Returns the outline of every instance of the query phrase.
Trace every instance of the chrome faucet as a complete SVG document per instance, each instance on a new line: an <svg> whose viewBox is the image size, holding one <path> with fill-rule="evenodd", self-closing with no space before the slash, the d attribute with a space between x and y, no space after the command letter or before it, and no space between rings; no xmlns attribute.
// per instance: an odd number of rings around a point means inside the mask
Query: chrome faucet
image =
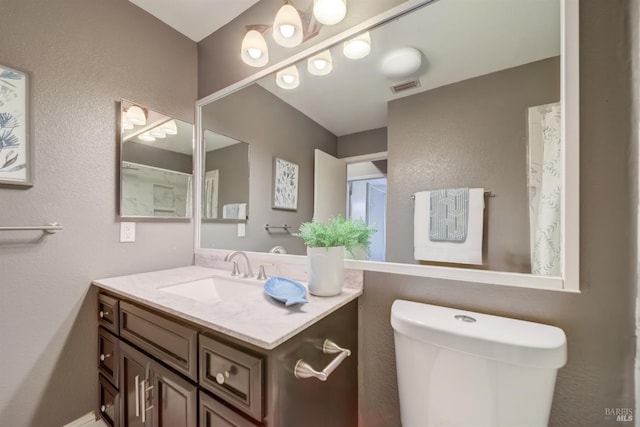
<svg viewBox="0 0 640 427"><path fill-rule="evenodd" d="M237 262L232 260L235 256L240 255L244 260L246 265L246 269L243 277L247 278L248 277L253 277L254 275L252 270L250 264L249 260L246 254L241 251L237 250L229 253L225 257L224 261L229 262L234 262L234 266L233 275L240 275L239 270L237 270Z"/></svg>

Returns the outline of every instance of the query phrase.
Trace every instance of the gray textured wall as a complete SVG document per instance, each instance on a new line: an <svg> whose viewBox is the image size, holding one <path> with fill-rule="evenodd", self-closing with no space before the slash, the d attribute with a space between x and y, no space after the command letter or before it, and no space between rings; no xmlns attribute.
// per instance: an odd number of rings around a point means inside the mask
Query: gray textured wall
<svg viewBox="0 0 640 427"><path fill-rule="evenodd" d="M131 141L127 141L122 146L122 160L141 164L191 174L193 169L193 156L146 145Z"/></svg>
<svg viewBox="0 0 640 427"><path fill-rule="evenodd" d="M29 72L31 77L32 136L35 149L35 186L28 190L0 189L0 225L35 225L54 220L65 226L63 231L38 241L38 232L4 233L0 236L0 358L0 425L10 427L58 427L94 409L97 395L97 334L95 301L89 287L91 279L186 265L192 262L192 226L188 223L173 224L151 223L138 224L136 243L118 244L119 227L116 221L116 115L120 98L131 99L190 122L194 121L193 107L196 96L197 45L125 0L2 0L0 18L0 63Z"/></svg>
<svg viewBox="0 0 640 427"><path fill-rule="evenodd" d="M250 195L249 188L249 147L247 143L240 142L229 146L217 149L206 153L205 162L205 171L219 170L218 207L218 219L223 219L223 207L225 204L238 203L248 203Z"/></svg>
<svg viewBox="0 0 640 427"><path fill-rule="evenodd" d="M387 151L387 127L369 130L368 130L338 137L338 142L337 157L340 158L363 155Z"/></svg>
<svg viewBox="0 0 640 427"><path fill-rule="evenodd" d="M637 0L582 0L580 4L581 148L581 295L465 283L374 273L365 274L365 293L361 301L361 349L364 361L359 390L361 425L369 427L399 426L399 418L392 335L389 319L390 303L396 298L405 298L542 322L562 327L568 335L569 362L559 373L550 425L559 427L620 425L605 420L604 408L633 407L635 337L634 333L636 226L633 205L637 199L637 187L630 184L633 170L637 170L637 156L630 160L628 156L637 143L630 144L631 87L630 80L630 4L637 6ZM232 68L222 77L213 71L225 67L212 55L214 43L200 46L204 56L200 64L200 96L245 77L247 71ZM237 42L227 34L215 43L215 49L237 52ZM614 233L602 224L612 224L619 232ZM398 3L387 1L388 8ZM635 19L631 25L635 28L639 25Z"/></svg>
<svg viewBox="0 0 640 427"><path fill-rule="evenodd" d="M529 227L527 179L527 108L560 100L560 61L556 57L489 74L427 91L390 102L388 108L388 165L387 238L386 261L415 263L413 255L413 192L439 188L483 187L497 196L485 199L485 223L483 252L484 268L500 271L530 272Z"/></svg>
<svg viewBox="0 0 640 427"><path fill-rule="evenodd" d="M212 248L238 249L264 251L278 245L284 246L290 254L305 254L306 250L300 238L278 231L267 233L264 228L264 224L293 226L296 231L302 221L311 221L313 213L313 181L314 149L318 148L332 155L336 154L337 137L257 84L254 84L203 108L203 127L244 142L249 143L250 189L249 211L245 238L237 238L235 224L204 223L202 229L202 246ZM298 208L297 212L271 209L272 191L272 166L274 155L299 165Z"/></svg>

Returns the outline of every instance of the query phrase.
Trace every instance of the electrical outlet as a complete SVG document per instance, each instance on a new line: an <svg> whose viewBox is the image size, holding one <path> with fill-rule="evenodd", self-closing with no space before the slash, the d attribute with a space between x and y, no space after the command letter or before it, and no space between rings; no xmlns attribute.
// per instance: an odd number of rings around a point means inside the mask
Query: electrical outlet
<svg viewBox="0 0 640 427"><path fill-rule="evenodd" d="M135 242L135 222L120 222L120 243L131 242Z"/></svg>

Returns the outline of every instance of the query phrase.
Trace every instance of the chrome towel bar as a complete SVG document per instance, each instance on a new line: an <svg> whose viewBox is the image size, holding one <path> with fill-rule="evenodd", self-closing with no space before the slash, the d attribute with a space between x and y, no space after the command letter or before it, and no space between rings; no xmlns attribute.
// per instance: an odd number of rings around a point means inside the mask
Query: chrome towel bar
<svg viewBox="0 0 640 427"><path fill-rule="evenodd" d="M0 226L0 231L42 231L48 234L54 234L58 231L62 230L63 228L61 225L55 222L51 222L53 223L48 223L42 226Z"/></svg>

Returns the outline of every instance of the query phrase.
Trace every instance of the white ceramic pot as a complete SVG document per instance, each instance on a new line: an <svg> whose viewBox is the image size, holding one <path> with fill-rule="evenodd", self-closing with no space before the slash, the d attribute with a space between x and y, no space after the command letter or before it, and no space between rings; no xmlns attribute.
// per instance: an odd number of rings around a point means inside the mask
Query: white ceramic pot
<svg viewBox="0 0 640 427"><path fill-rule="evenodd" d="M345 251L343 246L327 248L323 247L318 248L308 247L307 252L309 266L308 277L309 292L314 295L319 296L332 296L341 294L344 282L344 255Z"/></svg>

